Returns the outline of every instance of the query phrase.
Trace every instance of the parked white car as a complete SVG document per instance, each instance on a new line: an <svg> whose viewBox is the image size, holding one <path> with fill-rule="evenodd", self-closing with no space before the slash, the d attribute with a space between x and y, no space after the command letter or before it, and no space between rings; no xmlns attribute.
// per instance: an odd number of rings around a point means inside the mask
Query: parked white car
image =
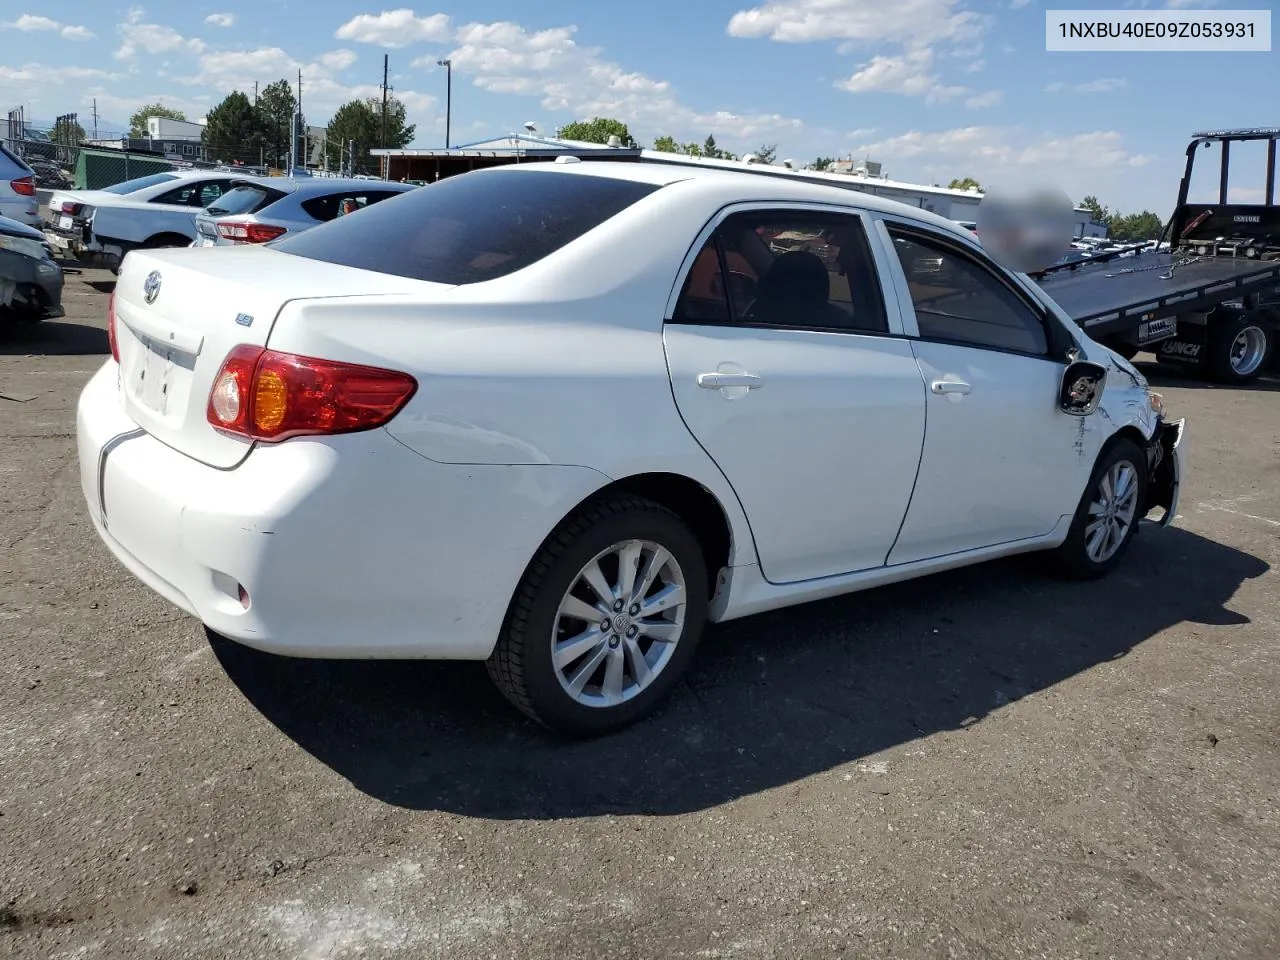
<svg viewBox="0 0 1280 960"><path fill-rule="evenodd" d="M460 175L262 247L131 252L123 264L110 315L112 354L78 401L78 439L84 497L102 540L145 583L218 633L261 650L302 657L483 659L503 692L526 714L568 733L594 734L632 722L658 704L690 660L706 620L722 621L1013 554L1048 550L1067 573L1096 578L1117 566L1144 516L1168 525L1176 514L1184 435L1136 369L1087 337L1032 281L999 268L965 229L913 207L824 185L681 167L586 162L513 166ZM811 236L824 256L770 241L783 234Z"/></svg>
<svg viewBox="0 0 1280 960"><path fill-rule="evenodd" d="M46 228L46 236L54 246L84 262L105 266L117 271L121 260L130 250L189 246L196 236L195 217L205 206L221 197L235 182L244 179L243 174L194 170L165 172L134 179L99 190L57 191L50 198L50 221Z"/></svg>

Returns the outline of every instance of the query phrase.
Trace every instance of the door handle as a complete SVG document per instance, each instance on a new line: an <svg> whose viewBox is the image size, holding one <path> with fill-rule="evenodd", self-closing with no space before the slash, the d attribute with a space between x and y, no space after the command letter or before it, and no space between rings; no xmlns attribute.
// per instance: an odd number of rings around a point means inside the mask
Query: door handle
<svg viewBox="0 0 1280 960"><path fill-rule="evenodd" d="M732 373L710 372L697 375L697 386L708 389L720 389L730 387L745 387L749 389L759 388L763 383L762 379L758 376L746 373Z"/></svg>
<svg viewBox="0 0 1280 960"><path fill-rule="evenodd" d="M953 394L958 395L967 395L971 393L972 387L969 383L956 380L934 380L931 385L931 389L934 394L943 395Z"/></svg>

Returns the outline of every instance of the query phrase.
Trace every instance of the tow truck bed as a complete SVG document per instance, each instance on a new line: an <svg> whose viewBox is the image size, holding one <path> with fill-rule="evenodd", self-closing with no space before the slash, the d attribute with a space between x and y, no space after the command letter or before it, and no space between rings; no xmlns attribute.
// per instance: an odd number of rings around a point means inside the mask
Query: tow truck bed
<svg viewBox="0 0 1280 960"><path fill-rule="evenodd" d="M1280 261L1264 261L1218 257L1200 260L1176 267L1170 279L1165 279L1175 258L1167 253L1144 253L1097 263L1083 262L1073 270L1069 264L1032 277L1091 336L1122 332L1146 323L1213 306L1280 283ZM1182 254L1177 260L1190 259Z"/></svg>

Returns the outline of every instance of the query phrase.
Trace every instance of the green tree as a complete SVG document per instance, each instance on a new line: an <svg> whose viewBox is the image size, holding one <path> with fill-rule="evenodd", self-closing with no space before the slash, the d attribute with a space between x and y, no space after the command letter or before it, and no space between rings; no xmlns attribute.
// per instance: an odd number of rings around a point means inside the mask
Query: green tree
<svg viewBox="0 0 1280 960"><path fill-rule="evenodd" d="M381 98L372 98L352 100L338 108L328 124L326 149L332 169L347 169L347 144L353 141L355 148L355 163L351 173L377 173L380 169L380 160L370 155L369 151L383 146ZM405 147L414 140L416 125L408 124L404 104L395 97L388 97L386 147L392 149Z"/></svg>
<svg viewBox="0 0 1280 960"><path fill-rule="evenodd" d="M256 163L260 160L262 140L258 115L246 94L237 91L230 94L217 106L208 113L202 140L211 157L221 162L241 161L247 163Z"/></svg>
<svg viewBox="0 0 1280 960"><path fill-rule="evenodd" d="M559 135L561 139L603 144L607 144L610 136L617 135L624 147L636 147L640 145L631 137L626 124L617 119L596 117L587 121L574 121L561 128Z"/></svg>
<svg viewBox="0 0 1280 960"><path fill-rule="evenodd" d="M262 91L255 106L264 156L269 164L279 167L287 166L291 140L291 124L297 108L297 103L291 84L284 78L268 85Z"/></svg>
<svg viewBox="0 0 1280 960"><path fill-rule="evenodd" d="M713 135L709 135L701 148L701 155L715 159L721 159L734 160L738 157L731 152L720 149L717 144Z"/></svg>
<svg viewBox="0 0 1280 960"><path fill-rule="evenodd" d="M670 153L677 153L681 152L680 146L674 138L668 135L663 135L655 139L653 149L656 151Z"/></svg>
<svg viewBox="0 0 1280 960"><path fill-rule="evenodd" d="M50 136L54 143L72 146L78 146L85 140L86 132L80 123L67 117L56 121L51 131Z"/></svg>
<svg viewBox="0 0 1280 960"><path fill-rule="evenodd" d="M959 190L968 190L973 189L982 192L983 189L979 181L972 177L967 176L965 177L952 179L948 185L948 189Z"/></svg>
<svg viewBox="0 0 1280 960"><path fill-rule="evenodd" d="M147 124L148 118L155 116L180 121L186 121L187 117L183 111L167 107L158 101L142 107L133 114L130 119L130 136L136 138L144 138L148 135Z"/></svg>
<svg viewBox="0 0 1280 960"><path fill-rule="evenodd" d="M1110 211L1105 206L1101 205L1096 196L1090 195L1084 198L1080 206L1088 210L1093 220L1102 223L1107 223L1110 217Z"/></svg>
<svg viewBox="0 0 1280 960"><path fill-rule="evenodd" d="M825 171L829 169L834 162L834 158L828 157L817 157L810 166L814 171Z"/></svg>
<svg viewBox="0 0 1280 960"><path fill-rule="evenodd" d="M755 152L758 162L765 164L773 164L776 158L777 144L767 144L759 147Z"/></svg>
<svg viewBox="0 0 1280 960"><path fill-rule="evenodd" d="M1163 231L1163 223L1158 215L1150 211L1144 211L1140 213L1125 215L1113 215L1108 223L1110 238L1120 241L1137 241L1157 239Z"/></svg>

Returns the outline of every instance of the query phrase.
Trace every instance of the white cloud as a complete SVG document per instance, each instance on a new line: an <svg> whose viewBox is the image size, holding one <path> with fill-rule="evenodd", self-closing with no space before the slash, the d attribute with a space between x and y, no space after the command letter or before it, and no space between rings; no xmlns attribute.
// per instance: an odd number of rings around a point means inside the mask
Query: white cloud
<svg viewBox="0 0 1280 960"><path fill-rule="evenodd" d="M1060 81L1051 83L1044 88L1047 93L1069 92L1074 93L1103 93L1126 87L1128 85L1126 80L1122 78L1101 78L1078 84L1068 84Z"/></svg>
<svg viewBox="0 0 1280 960"><path fill-rule="evenodd" d="M66 25L47 17L28 14L24 14L15 21L0 24L5 29L13 29L25 32L56 31L65 39L78 40L87 40L92 39L96 36L84 26L74 25Z"/></svg>
<svg viewBox="0 0 1280 960"><path fill-rule="evenodd" d="M378 45L390 48L400 48L419 42L439 42L447 40L450 34L450 18L443 13L419 18L412 9L404 8L377 14L360 14L342 25L334 35L338 39Z"/></svg>
<svg viewBox="0 0 1280 960"><path fill-rule="evenodd" d="M346 49L338 49L321 55L319 62L332 70L341 71L346 69L356 62L358 58L353 51Z"/></svg>
<svg viewBox="0 0 1280 960"><path fill-rule="evenodd" d="M932 132L914 130L874 142L858 142L851 155L885 159L895 164L895 173L903 179L945 182L947 178L967 174L985 183L996 182L1008 187L1048 183L1058 185L1074 197L1099 192L1107 185L1115 185L1153 161L1153 157L1128 150L1123 135L1115 131L1097 131L1067 135L1040 133L1012 126L977 125Z"/></svg>
<svg viewBox="0 0 1280 960"><path fill-rule="evenodd" d="M326 114L350 99L380 96L380 87L371 84L350 86L340 82L335 76L356 61L356 54L350 50L340 49L328 52L311 62L298 61L279 46L254 49L207 51L198 58L196 73L173 78L185 85L213 88L223 94L235 90L245 91L254 77L270 78L295 77L300 70L303 76L303 111L317 123L323 123L327 118ZM393 94L402 101L410 114L426 112L434 107L436 100L434 96L409 89L396 89Z"/></svg>
<svg viewBox="0 0 1280 960"><path fill-rule="evenodd" d="M117 59L126 60L134 58L140 49L149 54L157 54L180 50L202 53L206 48L204 42L196 38L186 39L174 29L164 25L141 22L146 13L139 7L130 8L126 22L119 25L117 29L121 35L121 45L114 54Z"/></svg>
<svg viewBox="0 0 1280 960"><path fill-rule="evenodd" d="M477 87L493 93L537 98L543 109L586 119L596 115L623 118L636 138L648 139L661 134L702 139L709 133L742 141L801 128L800 121L777 114L753 114L727 110L700 111L679 101L668 82L626 68L605 56L600 49L577 44L575 27L567 26L531 31L514 22L470 23L457 28L454 49L447 54L457 75L469 76ZM414 61L413 66L433 68L439 56L432 54Z"/></svg>
<svg viewBox="0 0 1280 960"><path fill-rule="evenodd" d="M858 41L868 43L898 43L915 47L924 47L937 42L970 40L982 34L990 23L988 18L961 8L957 0L810 0L771 0L760 5L734 14L727 27L729 35L741 38L767 38L778 42L797 43L836 40Z"/></svg>
<svg viewBox="0 0 1280 960"><path fill-rule="evenodd" d="M217 13L211 14L205 18L204 23L218 27L228 28L234 25L236 18L234 13Z"/></svg>
<svg viewBox="0 0 1280 960"><path fill-rule="evenodd" d="M998 90L992 90L966 98L965 106L972 109L978 109L996 106L1003 102L1003 92Z"/></svg>

